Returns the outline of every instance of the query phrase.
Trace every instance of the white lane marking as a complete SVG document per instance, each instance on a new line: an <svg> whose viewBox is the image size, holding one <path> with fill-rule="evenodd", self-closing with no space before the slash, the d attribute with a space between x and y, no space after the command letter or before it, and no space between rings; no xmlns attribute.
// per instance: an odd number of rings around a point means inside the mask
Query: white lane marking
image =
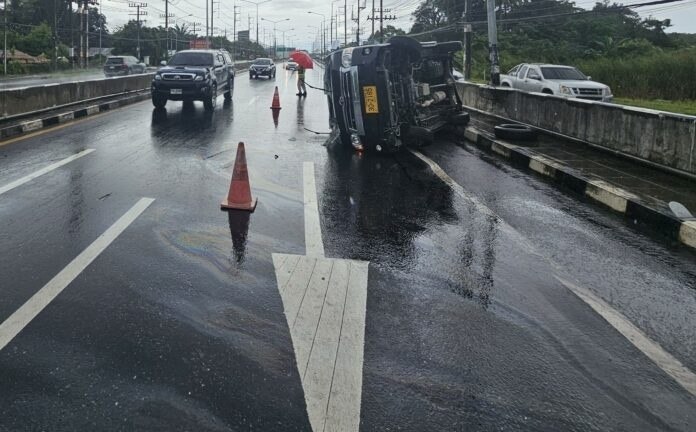
<svg viewBox="0 0 696 432"><path fill-rule="evenodd" d="M567 288L587 304L601 316L613 327L626 338L660 368L690 393L696 396L696 375L684 366L681 362L666 351L657 343L653 341L621 314L601 299L585 289L577 286L558 277L554 276ZM473 203L478 209L487 214L497 217L503 225L508 227L536 254L544 259L555 269L560 269L559 265L546 256L538 252L534 246L496 215L476 198L466 193L462 186L457 183L438 165L422 153L411 150L413 154L426 163L437 176L454 190L457 194Z"/></svg>
<svg viewBox="0 0 696 432"><path fill-rule="evenodd" d="M259 96L255 96L248 102L248 106L250 106L254 104L259 98Z"/></svg>
<svg viewBox="0 0 696 432"><path fill-rule="evenodd" d="M600 298L587 290L557 276L557 280L587 304L633 344L637 348L692 395L696 396L696 375L688 369L677 359L652 340L620 313L614 309Z"/></svg>
<svg viewBox="0 0 696 432"><path fill-rule="evenodd" d="M324 257L324 251L318 207L314 171L314 164L311 162L303 162L303 169L304 191L304 208L305 232L306 254L310 256Z"/></svg>
<svg viewBox="0 0 696 432"><path fill-rule="evenodd" d="M437 164L432 160L423 154L414 150L410 150L412 154L413 154L427 164L434 174L446 184L458 195L472 204L482 213L488 216L492 216L499 218L496 214L476 197L466 192L462 186L457 183Z"/></svg>
<svg viewBox="0 0 696 432"><path fill-rule="evenodd" d="M273 254L273 261L296 357L297 366L303 387L309 420L314 432L336 431L345 432L357 432L359 428L362 391L362 378L368 273L369 263L349 260L291 255Z"/></svg>
<svg viewBox="0 0 696 432"><path fill-rule="evenodd" d="M138 202L61 271L0 325L0 350L4 349L16 336L78 276L139 216L143 213L154 200L150 198L142 198Z"/></svg>
<svg viewBox="0 0 696 432"><path fill-rule="evenodd" d="M95 151L94 149L87 149L78 153L53 164L52 164L26 176L16 180L4 186L0 186L0 195L18 187L34 179L50 172L58 168Z"/></svg>

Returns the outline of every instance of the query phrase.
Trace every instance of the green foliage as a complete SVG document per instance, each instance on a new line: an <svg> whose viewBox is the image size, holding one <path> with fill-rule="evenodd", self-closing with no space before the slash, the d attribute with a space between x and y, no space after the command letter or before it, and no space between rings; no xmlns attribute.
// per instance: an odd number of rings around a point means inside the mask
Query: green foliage
<svg viewBox="0 0 696 432"><path fill-rule="evenodd" d="M696 47L674 51L660 51L649 55L618 58L602 58L581 62L577 64L586 74L591 75L593 79L605 83L610 86L616 95L623 97L640 99L691 100L696 99L696 82L694 78L696 74Z"/></svg>
<svg viewBox="0 0 696 432"><path fill-rule="evenodd" d="M16 43L16 48L24 52L33 56L37 56L41 54L52 55L54 46L52 36L52 30L46 22L32 28L30 32L25 36L18 39Z"/></svg>
<svg viewBox="0 0 696 432"><path fill-rule="evenodd" d="M8 74L13 75L17 75L26 73L26 69L24 68L23 64L17 61L9 61L7 65L7 68Z"/></svg>
<svg viewBox="0 0 696 432"><path fill-rule="evenodd" d="M668 34L664 31L671 25L670 20L643 19L631 9L606 1L598 3L589 11L578 8L573 2L565 0L498 0L496 10L498 25L498 43L501 71L505 72L519 63L545 62L577 66L595 79L611 86L616 95L636 98L685 99L696 99L696 35L680 34ZM463 3L450 0L426 0L413 13L414 23L411 33L421 40L462 40L464 36L458 23L464 21ZM472 0L472 10L467 22L473 22L472 80L487 81L489 73L488 45L485 4L484 0ZM455 65L460 70L464 56L459 52L455 57Z"/></svg>

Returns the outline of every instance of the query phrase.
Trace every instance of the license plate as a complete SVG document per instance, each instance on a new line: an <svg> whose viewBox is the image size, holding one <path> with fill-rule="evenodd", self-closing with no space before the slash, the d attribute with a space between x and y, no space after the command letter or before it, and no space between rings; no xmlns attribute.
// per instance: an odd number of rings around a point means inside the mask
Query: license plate
<svg viewBox="0 0 696 432"><path fill-rule="evenodd" d="M114 66L110 66L109 69L113 70L115 67Z"/></svg>
<svg viewBox="0 0 696 432"><path fill-rule="evenodd" d="M377 91L376 86L363 86L363 90L365 107L365 114L378 114L379 112L378 104Z"/></svg>
<svg viewBox="0 0 696 432"><path fill-rule="evenodd" d="M170 89L170 94L172 94L181 95L182 93L182 89Z"/></svg>

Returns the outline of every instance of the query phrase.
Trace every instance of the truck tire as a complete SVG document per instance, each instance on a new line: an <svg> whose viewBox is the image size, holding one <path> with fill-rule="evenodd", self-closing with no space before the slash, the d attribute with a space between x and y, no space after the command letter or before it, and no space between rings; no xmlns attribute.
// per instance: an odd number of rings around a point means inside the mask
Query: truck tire
<svg viewBox="0 0 696 432"><path fill-rule="evenodd" d="M224 93L224 99L228 101L232 99L234 87L234 83L233 79L228 79L228 82L226 90Z"/></svg>
<svg viewBox="0 0 696 432"><path fill-rule="evenodd" d="M536 132L528 126L519 124L502 124L494 127L495 137L503 139L519 141L533 141L536 137Z"/></svg>
<svg viewBox="0 0 696 432"><path fill-rule="evenodd" d="M212 84L211 88L210 93L203 102L205 110L208 111L213 111L216 105L217 101L217 84Z"/></svg>
<svg viewBox="0 0 696 432"><path fill-rule="evenodd" d="M165 107L167 103L167 99L168 98L157 95L153 95L152 98L152 102L154 107L160 109Z"/></svg>

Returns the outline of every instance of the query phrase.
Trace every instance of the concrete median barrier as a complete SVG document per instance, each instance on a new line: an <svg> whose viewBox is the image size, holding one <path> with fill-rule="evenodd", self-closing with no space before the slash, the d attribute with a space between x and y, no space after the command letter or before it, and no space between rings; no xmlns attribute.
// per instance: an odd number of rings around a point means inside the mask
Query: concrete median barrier
<svg viewBox="0 0 696 432"><path fill-rule="evenodd" d="M672 170L696 176L696 117L599 102L576 99L570 99L538 93L528 93L506 88L459 82L457 88L465 106L505 119L527 124L534 127L573 138L598 147Z"/></svg>
<svg viewBox="0 0 696 432"><path fill-rule="evenodd" d="M129 76L67 83L53 84L0 91L0 120L14 116L54 108L103 97L129 93L149 88L153 74L144 74Z"/></svg>

